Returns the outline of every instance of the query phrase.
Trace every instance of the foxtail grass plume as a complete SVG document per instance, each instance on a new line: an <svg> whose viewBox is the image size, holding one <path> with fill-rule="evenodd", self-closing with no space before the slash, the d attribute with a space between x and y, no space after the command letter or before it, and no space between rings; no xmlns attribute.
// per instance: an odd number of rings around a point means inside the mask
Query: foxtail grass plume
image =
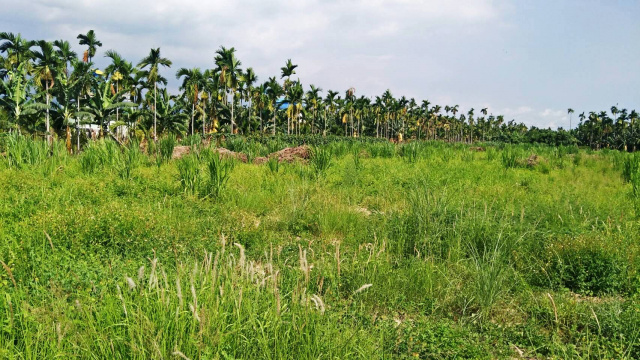
<svg viewBox="0 0 640 360"><path fill-rule="evenodd" d="M358 289L354 292L354 295L360 293L364 291L372 286L372 284L366 284L364 285L363 285Z"/></svg>
<svg viewBox="0 0 640 360"><path fill-rule="evenodd" d="M121 289L119 285L116 285L117 289L118 295L122 303L125 316L127 316L128 315L125 301L123 297Z"/></svg>
<svg viewBox="0 0 640 360"><path fill-rule="evenodd" d="M323 300L316 294L314 294L311 298L315 305L317 310L320 311L321 314L324 314L325 310L325 306Z"/></svg>
<svg viewBox="0 0 640 360"><path fill-rule="evenodd" d="M126 281L129 288L129 290L131 290L135 289L136 285L136 284L132 278L128 277L126 277Z"/></svg>

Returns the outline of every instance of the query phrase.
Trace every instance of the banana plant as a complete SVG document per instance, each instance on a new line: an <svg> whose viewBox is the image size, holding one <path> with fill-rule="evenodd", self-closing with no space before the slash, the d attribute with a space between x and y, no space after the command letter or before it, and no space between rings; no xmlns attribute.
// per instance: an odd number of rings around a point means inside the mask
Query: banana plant
<svg viewBox="0 0 640 360"><path fill-rule="evenodd" d="M3 96L0 96L0 106L9 116L13 121L13 125L19 132L21 126L29 124L24 123L25 117L48 109L47 105L36 101L36 98L31 96L30 90L32 86L31 79L27 77L27 63L19 64L15 71L7 71L7 80L0 82L2 89Z"/></svg>
<svg viewBox="0 0 640 360"><path fill-rule="evenodd" d="M96 81L95 88L95 94L89 98L88 105L83 107L83 111L78 114L81 115L88 115L94 119L94 121L100 125L101 137L103 130L108 130L107 124L111 116L115 114L117 109L121 109L136 106L135 103L122 101L124 95L129 90L123 89L118 92L112 91L111 81L104 81L102 84L100 81Z"/></svg>

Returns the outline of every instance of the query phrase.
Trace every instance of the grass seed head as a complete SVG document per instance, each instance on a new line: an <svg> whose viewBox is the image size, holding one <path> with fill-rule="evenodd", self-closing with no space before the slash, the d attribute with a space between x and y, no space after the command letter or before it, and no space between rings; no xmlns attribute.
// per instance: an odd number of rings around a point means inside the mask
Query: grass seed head
<svg viewBox="0 0 640 360"><path fill-rule="evenodd" d="M358 289L353 293L356 294L360 293L364 291L372 286L372 284L365 284L363 285Z"/></svg>

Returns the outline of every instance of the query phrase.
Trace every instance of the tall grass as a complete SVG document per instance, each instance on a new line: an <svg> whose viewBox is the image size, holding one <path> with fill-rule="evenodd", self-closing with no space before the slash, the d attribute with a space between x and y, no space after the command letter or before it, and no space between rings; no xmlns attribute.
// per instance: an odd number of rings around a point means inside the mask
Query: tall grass
<svg viewBox="0 0 640 360"><path fill-rule="evenodd" d="M209 177L207 187L207 195L217 198L221 196L222 193L227 185L229 179L235 163L233 159L225 159L216 153L208 160L207 167Z"/></svg>
<svg viewBox="0 0 640 360"><path fill-rule="evenodd" d="M410 142L412 143L404 144L402 147L402 156L406 161L410 163L414 163L418 161L420 150L420 146L418 142Z"/></svg>
<svg viewBox="0 0 640 360"><path fill-rule="evenodd" d="M386 142L327 141L316 138L309 163L282 164L271 158L266 167L222 159L211 148L200 148L181 159L167 159L159 168L133 144L122 148L107 140L91 143L81 155L69 157L61 146L48 147L46 155L32 165L9 166L6 144L0 175L0 358L272 358L640 358L638 303L640 246L637 220L640 183L630 170L629 183L620 181L627 155L617 152L558 150L542 146L488 145L485 152L471 152L468 146L434 142L398 145ZM517 167L524 166L528 154L539 154L542 160L537 170L501 171L504 151L515 153ZM238 147L259 153L281 140L283 147L305 139L238 139ZM418 161L409 160L409 145L417 147ZM557 167L560 162L568 163L578 155L583 159L571 166ZM345 150L343 158L330 153ZM553 172L541 169L548 162Z"/></svg>
<svg viewBox="0 0 640 360"><path fill-rule="evenodd" d="M273 261L273 254L254 260L247 259L243 245L227 246L224 241L215 253L206 252L199 258L184 264L165 265L155 256L141 266L136 274L125 274L102 288L102 295L96 299L80 298L68 305L56 298L48 305L49 310L35 317L22 315L30 310L19 298L2 297L3 305L8 305L5 299L11 299L11 311L3 306L7 313L4 336L0 337L0 346L11 354L29 358L73 357L78 358L118 358L124 354L137 354L141 357L164 358L224 358L247 359L265 358L284 359L315 358L381 358L380 350L367 338L372 335L361 330L357 320L332 309L330 299L301 284L307 283L305 273L280 268ZM15 342L5 341L8 332ZM41 327L40 322L51 323L46 327ZM46 339L42 346L32 347Z"/></svg>
<svg viewBox="0 0 640 360"><path fill-rule="evenodd" d="M168 134L160 139L157 144L158 152L158 164L167 163L172 157L174 149L177 143L177 140L174 134Z"/></svg>
<svg viewBox="0 0 640 360"><path fill-rule="evenodd" d="M516 147L510 146L506 146L502 151L501 156L502 164L506 169L519 167L522 155L520 149Z"/></svg>
<svg viewBox="0 0 640 360"><path fill-rule="evenodd" d="M325 175L326 171L331 167L332 163L332 155L330 150L326 148L320 147L315 147L311 149L311 155L310 160L313 167L317 176L321 176Z"/></svg>
<svg viewBox="0 0 640 360"><path fill-rule="evenodd" d="M201 170L200 168L200 164L196 155L189 154L180 159L176 162L176 166L178 170L178 179L182 189L186 193L191 195L195 194L199 185L201 180L200 175Z"/></svg>
<svg viewBox="0 0 640 360"><path fill-rule="evenodd" d="M2 148L5 149L8 166L18 168L29 165L31 166L36 165L44 161L48 156L49 152L49 148L45 140L35 140L29 137L15 133L3 136L2 141Z"/></svg>
<svg viewBox="0 0 640 360"><path fill-rule="evenodd" d="M138 142L134 140L129 143L127 147L124 148L119 161L116 166L118 174L122 179L131 179L133 170L140 166L144 160L144 155L141 151Z"/></svg>
<svg viewBox="0 0 640 360"><path fill-rule="evenodd" d="M270 172L274 175L279 173L280 167L280 163L276 157L270 157L267 161L267 166Z"/></svg>
<svg viewBox="0 0 640 360"><path fill-rule="evenodd" d="M633 154L627 155L622 163L622 175L623 179L627 182L631 182L633 178L637 176L640 171L640 155L635 153Z"/></svg>
<svg viewBox="0 0 640 360"><path fill-rule="evenodd" d="M114 168L121 162L121 151L118 144L111 140L107 139L93 142L88 145L80 156L80 161L81 169L86 173L92 173L106 167L109 168Z"/></svg>

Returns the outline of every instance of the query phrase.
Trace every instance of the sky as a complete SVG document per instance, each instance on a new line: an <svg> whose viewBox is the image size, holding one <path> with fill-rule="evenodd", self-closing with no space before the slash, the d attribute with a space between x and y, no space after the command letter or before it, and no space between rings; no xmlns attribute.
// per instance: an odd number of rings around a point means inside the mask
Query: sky
<svg viewBox="0 0 640 360"><path fill-rule="evenodd" d="M109 64L103 53L112 48L135 64L153 48L160 47L162 56L173 60L173 66L162 74L170 80L169 89L177 90L176 71L182 67L214 68L213 57L220 46L235 47L243 68L252 66L261 82L279 73L288 58L298 65L295 76L307 87L313 84L325 90L343 91L354 86L357 96L377 96L389 88L394 96L428 100L439 105L459 105L461 110L488 108L489 113L538 127L569 128L568 108L574 108L573 126L580 112L609 110L611 106L640 110L640 1L636 0L335 0L258 0L254 1L230 0L109 0L0 0L3 10L0 14L1 31L20 33L28 39L69 40L80 55L86 49L77 43L77 35L93 29L104 46L98 49L95 61L101 68Z"/></svg>

